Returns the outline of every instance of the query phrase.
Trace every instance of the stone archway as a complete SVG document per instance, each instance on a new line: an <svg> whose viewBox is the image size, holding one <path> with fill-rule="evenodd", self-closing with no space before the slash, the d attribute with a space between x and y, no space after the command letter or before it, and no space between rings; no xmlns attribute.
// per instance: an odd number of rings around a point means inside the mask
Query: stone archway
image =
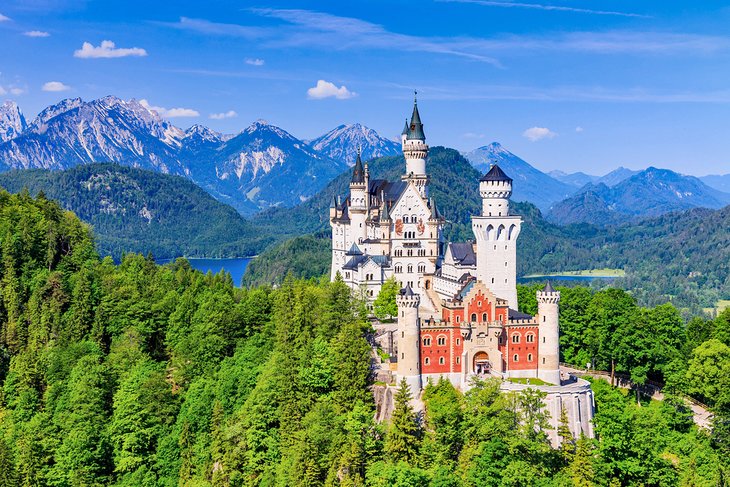
<svg viewBox="0 0 730 487"><path fill-rule="evenodd" d="M477 375L486 375L491 374L492 365L489 359L489 355L483 351L479 351L474 355L473 362L473 373Z"/></svg>

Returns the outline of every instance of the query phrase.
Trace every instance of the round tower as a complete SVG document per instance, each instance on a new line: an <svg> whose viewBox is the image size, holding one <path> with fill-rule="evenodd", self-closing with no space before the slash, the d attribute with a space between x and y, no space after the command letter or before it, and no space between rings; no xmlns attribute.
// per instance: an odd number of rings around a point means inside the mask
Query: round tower
<svg viewBox="0 0 730 487"><path fill-rule="evenodd" d="M401 137L403 153L406 161L406 173L402 179L411 179L418 188L422 196L427 196L427 190L428 178L426 172L426 158L428 154L429 148L425 141L425 136L417 105L417 101L414 97L414 105L410 123L405 127Z"/></svg>
<svg viewBox="0 0 730 487"><path fill-rule="evenodd" d="M396 295L398 310L397 348L398 352L397 361L397 379L405 378L415 396L419 393L422 387L420 364L420 322L418 314L418 309L420 302L420 295L414 292L409 284Z"/></svg>
<svg viewBox="0 0 730 487"><path fill-rule="evenodd" d="M481 215L472 217L472 229L477 242L477 279L485 284L497 297L507 300L511 309L518 309L516 286L516 242L520 232L522 222L521 217L509 214L509 201L512 191L512 180L497 165L493 165L490 169L480 180L480 195L482 199L482 208Z"/></svg>
<svg viewBox="0 0 730 487"><path fill-rule="evenodd" d="M539 331L538 356L538 378L551 384L560 385L559 356L559 310L560 292L555 290L549 281L542 291L537 292Z"/></svg>

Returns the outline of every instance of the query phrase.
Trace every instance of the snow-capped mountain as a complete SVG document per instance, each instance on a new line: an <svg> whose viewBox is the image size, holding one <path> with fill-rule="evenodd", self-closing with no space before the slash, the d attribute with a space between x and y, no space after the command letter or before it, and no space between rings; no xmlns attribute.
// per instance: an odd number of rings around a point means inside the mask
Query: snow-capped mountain
<svg viewBox="0 0 730 487"><path fill-rule="evenodd" d="M232 204L244 213L249 206L260 208L279 205L292 206L306 200L348 167L344 163L330 159L282 129L263 121L256 121L236 136L224 142L206 157L197 157L197 161L208 161L205 168L191 160L188 164L195 178L207 188L213 186L218 193L238 202Z"/></svg>
<svg viewBox="0 0 730 487"><path fill-rule="evenodd" d="M112 162L185 176L194 181L215 197L235 207L243 214L250 214L273 205L293 205L305 200L347 168L346 164L331 159L279 128L262 121L256 122L236 136L223 135L201 125L195 125L184 131L135 100L124 101L112 96L86 102L78 98L64 100L45 109L27 126L15 104L5 104L0 111L0 126L6 136L0 140L0 170L15 168L37 168L62 169L93 162Z"/></svg>
<svg viewBox="0 0 730 487"><path fill-rule="evenodd" d="M135 100L125 101L111 95L100 99L87 102L78 99L69 99L47 108L18 136L0 145L0 161L8 168L37 168L62 169L85 163L98 162L118 162L133 166L157 170L164 173L185 174L185 170L179 163L177 156L185 133Z"/></svg>
<svg viewBox="0 0 730 487"><path fill-rule="evenodd" d="M534 204L544 212L548 210L553 203L564 199L576 191L575 187L557 180L538 170L522 159L507 150L497 142L494 142L464 154L471 164L482 172L486 172L492 164L497 164L510 177L515 180L512 197L513 201L528 201Z"/></svg>
<svg viewBox="0 0 730 487"><path fill-rule="evenodd" d="M7 100L0 107L0 143L1 143L14 138L26 129L27 124L22 112L14 101Z"/></svg>
<svg viewBox="0 0 730 487"><path fill-rule="evenodd" d="M361 158L367 160L378 157L397 155L401 153L401 144L383 137L374 130L355 122L355 124L341 125L321 136L308 142L313 149L334 160L343 162L350 166L354 165L359 147L362 151Z"/></svg>
<svg viewBox="0 0 730 487"><path fill-rule="evenodd" d="M657 216L673 211L684 210L697 207L720 208L730 203L730 195L709 187L696 177L682 175L669 170L650 167L611 187L604 183L588 184L577 194L554 205L547 217L551 221L562 224L585 222L601 225L624 222L637 218Z"/></svg>

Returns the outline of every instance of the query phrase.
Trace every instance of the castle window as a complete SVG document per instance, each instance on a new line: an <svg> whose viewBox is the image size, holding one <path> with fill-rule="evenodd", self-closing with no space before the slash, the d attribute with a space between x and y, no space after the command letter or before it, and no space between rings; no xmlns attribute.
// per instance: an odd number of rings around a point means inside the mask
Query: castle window
<svg viewBox="0 0 730 487"><path fill-rule="evenodd" d="M460 364L460 357L456 357L456 364Z"/></svg>
<svg viewBox="0 0 730 487"><path fill-rule="evenodd" d="M527 356L527 360L528 362L532 362L533 360L533 356L532 354L528 354Z"/></svg>
<svg viewBox="0 0 730 487"><path fill-rule="evenodd" d="M408 216L403 216L403 223L409 223L409 219Z"/></svg>
<svg viewBox="0 0 730 487"><path fill-rule="evenodd" d="M456 344L457 346L460 345L460 339L457 338L456 340Z"/></svg>
<svg viewBox="0 0 730 487"><path fill-rule="evenodd" d="M350 278L350 273L348 272L346 272L346 278L350 279L348 278Z"/></svg>
<svg viewBox="0 0 730 487"><path fill-rule="evenodd" d="M544 314L543 318L543 322L547 321L546 320L546 316Z"/></svg>
<svg viewBox="0 0 730 487"><path fill-rule="evenodd" d="M545 364L545 360L546 360L544 356L542 360L543 366Z"/></svg>
<svg viewBox="0 0 730 487"><path fill-rule="evenodd" d="M487 321L487 313L483 313L482 316L482 321L485 322Z"/></svg>
<svg viewBox="0 0 730 487"><path fill-rule="evenodd" d="M518 354L514 354L513 357L513 362L518 362L519 360L519 356Z"/></svg>
<svg viewBox="0 0 730 487"><path fill-rule="evenodd" d="M419 265L418 268L418 272L421 273L425 273L425 265Z"/></svg>
<svg viewBox="0 0 730 487"><path fill-rule="evenodd" d="M476 322L477 320L477 315L476 313L472 313L471 316L471 320L472 322Z"/></svg>
<svg viewBox="0 0 730 487"><path fill-rule="evenodd" d="M526 342L529 343L534 343L535 334L530 333L526 335Z"/></svg>
<svg viewBox="0 0 730 487"><path fill-rule="evenodd" d="M425 365L429 365L430 363L430 359L431 358L428 357L424 358L424 363Z"/></svg>
<svg viewBox="0 0 730 487"><path fill-rule="evenodd" d="M423 338L423 345L426 346L430 346L431 344L431 339L430 337L427 337Z"/></svg>
<svg viewBox="0 0 730 487"><path fill-rule="evenodd" d="M412 265L408 265L407 270L408 273L412 273L413 271L413 267Z"/></svg>
<svg viewBox="0 0 730 487"><path fill-rule="evenodd" d="M437 344L440 346L442 346L446 344L446 337L442 336L439 336L437 339Z"/></svg>
<svg viewBox="0 0 730 487"><path fill-rule="evenodd" d="M545 343L545 337L543 337L543 343Z"/></svg>
<svg viewBox="0 0 730 487"><path fill-rule="evenodd" d="M517 333L516 333L512 335L512 343L520 343L520 335Z"/></svg>
<svg viewBox="0 0 730 487"><path fill-rule="evenodd" d="M460 316L456 316L456 323L459 323L460 321Z"/></svg>
<svg viewBox="0 0 730 487"><path fill-rule="evenodd" d="M491 280L492 285L493 283L494 285L495 280L493 277Z"/></svg>
<svg viewBox="0 0 730 487"><path fill-rule="evenodd" d="M402 266L400 265L396 265L395 268L395 273L401 273L402 271Z"/></svg>
<svg viewBox="0 0 730 487"><path fill-rule="evenodd" d="M444 357L439 357L439 364L442 365L446 362L445 361Z"/></svg>

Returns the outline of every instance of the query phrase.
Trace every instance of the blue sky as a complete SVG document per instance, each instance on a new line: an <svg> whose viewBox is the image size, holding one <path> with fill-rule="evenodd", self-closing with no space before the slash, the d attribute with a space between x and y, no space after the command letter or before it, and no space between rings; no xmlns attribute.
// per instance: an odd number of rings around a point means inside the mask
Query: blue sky
<svg viewBox="0 0 730 487"><path fill-rule="evenodd" d="M96 98L110 94L143 100L167 112L182 129L199 122L224 132L237 132L261 117L302 138L313 138L341 123L359 121L392 138L400 132L416 87L429 144L469 150L496 140L543 171L554 169L602 174L618 166L641 168L654 165L696 175L730 172L730 7L713 2L559 0L487 1L248 2L5 0L0 5L0 99L15 99L30 119L46 106L66 97Z"/></svg>

